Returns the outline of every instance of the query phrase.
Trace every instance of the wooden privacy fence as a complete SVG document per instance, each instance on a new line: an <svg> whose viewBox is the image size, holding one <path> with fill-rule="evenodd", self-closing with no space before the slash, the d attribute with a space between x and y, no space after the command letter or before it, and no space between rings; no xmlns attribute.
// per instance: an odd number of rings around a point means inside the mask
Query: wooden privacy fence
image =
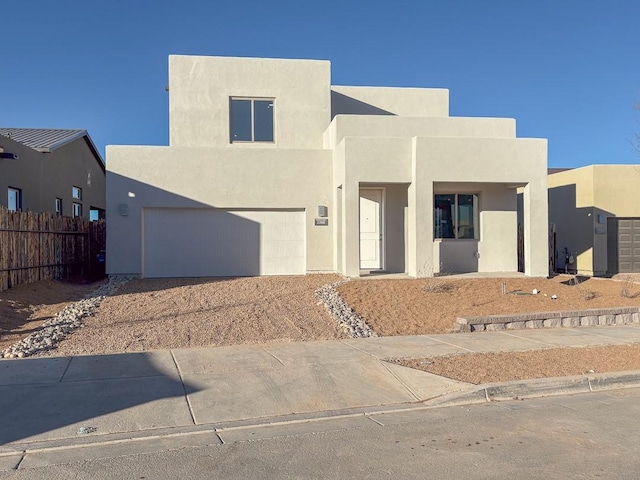
<svg viewBox="0 0 640 480"><path fill-rule="evenodd" d="M0 206L0 291L22 284L35 282L40 280L69 278L78 275L94 276L101 273L97 258L98 254L105 248L106 224L104 220L90 222L87 218L61 216L46 212L38 214L33 212L12 212Z"/></svg>

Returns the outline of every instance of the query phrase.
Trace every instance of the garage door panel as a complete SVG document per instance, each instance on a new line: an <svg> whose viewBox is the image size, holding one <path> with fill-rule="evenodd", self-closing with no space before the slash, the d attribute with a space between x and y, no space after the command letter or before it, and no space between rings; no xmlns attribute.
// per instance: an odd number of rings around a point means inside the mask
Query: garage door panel
<svg viewBox="0 0 640 480"><path fill-rule="evenodd" d="M276 241L281 240L289 241L293 240L298 241L304 240L305 236L304 229L301 229L299 224L285 223L277 223L275 224L263 224L261 230L261 238L264 240L272 240Z"/></svg>
<svg viewBox="0 0 640 480"><path fill-rule="evenodd" d="M279 241L277 242L270 242L261 253L261 257L268 258L284 258L288 257L297 258L304 258L305 254L304 244L302 245L297 241Z"/></svg>
<svg viewBox="0 0 640 480"><path fill-rule="evenodd" d="M297 267L298 262L294 259L290 259L285 261L279 258L261 258L261 267L262 271L266 271L270 272L269 275L291 275L292 270Z"/></svg>
<svg viewBox="0 0 640 480"><path fill-rule="evenodd" d="M305 274L305 210L262 210L254 211L240 210L144 208L143 273L145 277L176 277L243 276L289 274Z"/></svg>
<svg viewBox="0 0 640 480"><path fill-rule="evenodd" d="M611 219L612 226L617 234L612 240L609 248L614 250L615 254L611 257L617 259L617 271L614 273L636 273L640 272L640 219L635 218Z"/></svg>

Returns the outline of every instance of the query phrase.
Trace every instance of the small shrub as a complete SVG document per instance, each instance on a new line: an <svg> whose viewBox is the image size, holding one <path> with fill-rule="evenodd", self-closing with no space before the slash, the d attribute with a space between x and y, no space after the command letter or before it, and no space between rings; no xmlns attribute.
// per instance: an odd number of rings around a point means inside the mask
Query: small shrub
<svg viewBox="0 0 640 480"><path fill-rule="evenodd" d="M634 291L635 285L631 276L627 275L622 281L620 292L620 296L626 298L634 298L638 295Z"/></svg>
<svg viewBox="0 0 640 480"><path fill-rule="evenodd" d="M453 286L450 282L444 281L436 276L447 275L442 269L442 263L437 273L432 262L427 261L418 272L418 276L424 278L424 285L421 289L427 293L442 293L449 292Z"/></svg>
<svg viewBox="0 0 640 480"><path fill-rule="evenodd" d="M451 291L453 287L452 283L435 278L428 278L425 280L425 284L422 289L425 293L445 293Z"/></svg>
<svg viewBox="0 0 640 480"><path fill-rule="evenodd" d="M583 299L587 301L590 300L594 299L597 295L598 294L594 291L590 290L583 290L582 293Z"/></svg>

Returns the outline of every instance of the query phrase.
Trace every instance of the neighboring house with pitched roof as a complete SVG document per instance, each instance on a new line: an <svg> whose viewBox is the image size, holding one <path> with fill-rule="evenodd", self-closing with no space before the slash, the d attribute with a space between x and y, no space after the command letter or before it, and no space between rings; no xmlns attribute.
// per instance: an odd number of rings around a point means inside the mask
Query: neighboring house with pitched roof
<svg viewBox="0 0 640 480"><path fill-rule="evenodd" d="M86 130L57 129L7 128L0 128L0 204L10 210L34 211L39 213L46 211L69 216L81 216L93 219L104 218L105 208L105 164Z"/></svg>
<svg viewBox="0 0 640 480"><path fill-rule="evenodd" d="M449 93L446 89L332 86L329 61L220 57L170 56L169 63L170 146L107 146L107 208L109 212L107 274L140 274L147 277L241 276L337 272L354 277L373 271L398 272L417 277L453 272L517 272L518 266L517 188L523 189L524 233L524 274L531 276L548 276L547 143L546 139L518 138L514 119L450 117Z"/></svg>

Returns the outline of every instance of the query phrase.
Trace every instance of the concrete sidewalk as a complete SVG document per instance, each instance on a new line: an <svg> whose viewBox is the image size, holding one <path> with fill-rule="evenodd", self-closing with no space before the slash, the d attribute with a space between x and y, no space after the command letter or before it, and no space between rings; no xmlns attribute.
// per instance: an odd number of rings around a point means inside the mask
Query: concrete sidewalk
<svg viewBox="0 0 640 480"><path fill-rule="evenodd" d="M316 342L282 343L90 356L0 360L0 410L2 417L0 432L0 468L24 460L24 452L51 451L93 443L116 445L124 439L180 437L187 445L186 435L200 434L203 441L220 442L217 432L279 421L300 422L313 419L424 407L423 402L439 403L439 399L465 398L479 387L382 361L390 358L482 352L640 343L640 326L622 326L527 330L361 339Z"/></svg>

